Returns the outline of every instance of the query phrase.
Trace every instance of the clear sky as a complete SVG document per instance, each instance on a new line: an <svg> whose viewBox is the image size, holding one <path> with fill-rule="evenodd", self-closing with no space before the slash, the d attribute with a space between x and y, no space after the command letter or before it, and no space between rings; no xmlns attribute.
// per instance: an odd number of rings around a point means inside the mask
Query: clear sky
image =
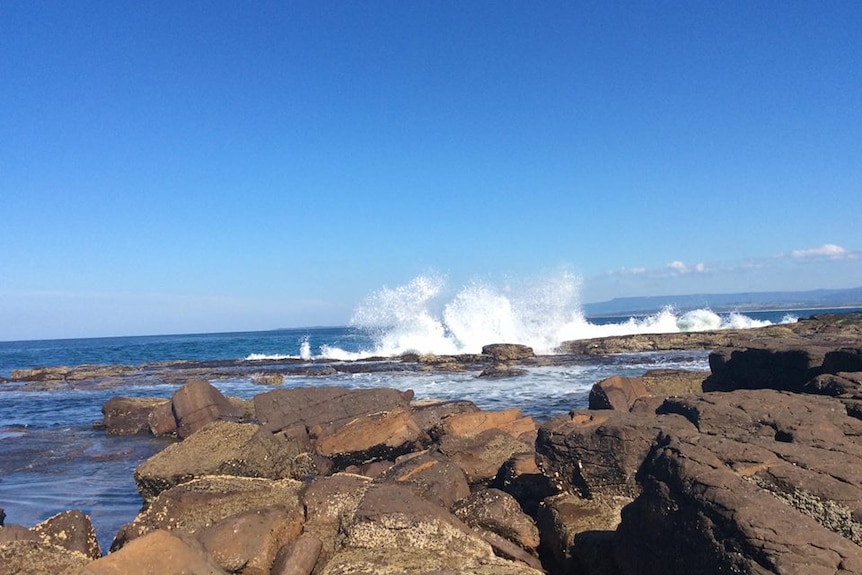
<svg viewBox="0 0 862 575"><path fill-rule="evenodd" d="M356 303L381 286L397 286L428 270L445 275L451 284L537 277L565 268L581 277L583 302L623 296L857 287L862 279L862 1L672 1L643 2L517 1L106 1L4 0L0 4L0 340L132 334L246 330L346 324Z"/></svg>

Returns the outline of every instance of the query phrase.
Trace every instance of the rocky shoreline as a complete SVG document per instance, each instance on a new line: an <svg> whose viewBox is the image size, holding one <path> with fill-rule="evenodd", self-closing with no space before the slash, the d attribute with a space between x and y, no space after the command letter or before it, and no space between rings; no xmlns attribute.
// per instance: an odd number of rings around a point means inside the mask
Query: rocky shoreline
<svg viewBox="0 0 862 575"><path fill-rule="evenodd" d="M103 406L105 433L175 436L177 441L136 468L135 480L146 503L138 516L120 530L104 557L86 515L71 510L30 528L13 525L0 526L0 573L231 573L258 574L439 573L632 575L737 573L862 574L862 313L812 317L792 325L735 331L614 338L565 343L559 356L536 357L524 346L497 344L474 356L419 356L326 364L222 362L141 366L88 366L15 372L9 381L27 387L123 384L168 375L184 386L164 399L113 398ZM637 378L614 377L595 383L588 406L540 423L516 410L482 411L469 401L415 401L410 390L323 387L273 388L247 400L224 397L209 381L242 373L259 374L264 383L278 383L302 370L474 370L486 377L513 377L533 365L560 365L598 354L655 351L666 349L710 349L710 373L654 371Z"/></svg>

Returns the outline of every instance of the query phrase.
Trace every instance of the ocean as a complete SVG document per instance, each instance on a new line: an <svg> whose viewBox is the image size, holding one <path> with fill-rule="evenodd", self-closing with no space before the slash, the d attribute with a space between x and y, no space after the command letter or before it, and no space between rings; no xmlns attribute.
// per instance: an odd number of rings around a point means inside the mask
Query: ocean
<svg viewBox="0 0 862 575"><path fill-rule="evenodd" d="M36 341L0 342L0 377L8 379L15 369L91 364L136 365L175 361L246 360L250 364L294 358L318 365L328 362L397 356L408 351L443 354L477 352L487 343L512 342L530 344L540 353L551 353L561 341L606 335L751 327L791 321L826 309L717 314L707 309L680 313L670 309L639 317L586 318L548 301L528 314L515 303L487 293L462 293L437 312L430 309L421 284L408 293L381 292L358 308L351 326L281 329L259 332L91 338ZM134 382L121 388L83 385L34 390L15 382L0 383L0 506L7 514L6 522L29 526L68 509L80 509L91 516L102 549L106 551L120 526L134 518L142 503L134 484L133 469L145 459L168 444L168 440L145 437L113 437L93 428L104 402L115 395L169 397L178 387L177 383ZM380 369L367 373L336 373L330 376L288 376L283 386L338 385L348 387L389 387L414 390L416 398L468 399L484 409L520 408L540 421L585 405L591 384L611 375L638 375L655 368L708 370L706 352L673 352L590 358L563 366L531 368L526 375L507 379L478 379L475 373L425 373ZM252 377L240 376L212 381L225 394L248 398L273 388L257 384Z"/></svg>

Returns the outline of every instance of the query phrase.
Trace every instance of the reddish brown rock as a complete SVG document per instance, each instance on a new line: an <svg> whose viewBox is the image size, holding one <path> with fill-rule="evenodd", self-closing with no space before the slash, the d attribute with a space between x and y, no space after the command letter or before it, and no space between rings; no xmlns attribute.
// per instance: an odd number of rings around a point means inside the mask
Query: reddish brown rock
<svg viewBox="0 0 862 575"><path fill-rule="evenodd" d="M32 532L37 535L42 543L58 546L81 554L91 559L99 559L102 555L93 526L89 517L82 512L75 510L60 513L38 524L32 528Z"/></svg>
<svg viewBox="0 0 862 575"><path fill-rule="evenodd" d="M530 417L524 417L520 409L513 408L500 411L479 411L454 415L448 418L442 425L443 433L447 435L462 437L474 436L491 429L499 429L516 438L523 434L535 431L537 427L534 420Z"/></svg>
<svg viewBox="0 0 862 575"><path fill-rule="evenodd" d="M342 469L350 465L359 465L378 460L390 459L402 454L423 448L423 444L430 443L430 439L413 420L409 408L397 407L392 410L359 416L341 426L325 429L318 428L315 449L317 453L332 460L336 469Z"/></svg>
<svg viewBox="0 0 862 575"><path fill-rule="evenodd" d="M194 379L175 392L172 397L172 409L177 422L177 435L182 439L186 438L206 425L219 420L237 421L241 419L243 414L241 410L227 399L220 391L203 379Z"/></svg>
<svg viewBox="0 0 862 575"><path fill-rule="evenodd" d="M513 496L527 515L535 518L541 501L557 493L556 489L549 479L539 469L536 463L536 457L534 452L513 454L500 468L491 486L506 492Z"/></svg>
<svg viewBox="0 0 862 575"><path fill-rule="evenodd" d="M437 440L444 433L443 428L443 424L450 418L460 414L477 412L479 409L473 402L467 401L433 401L431 402L415 403L411 404L413 418L417 425L430 436L433 440Z"/></svg>
<svg viewBox="0 0 862 575"><path fill-rule="evenodd" d="M247 575L269 575L277 554L281 548L297 539L302 531L304 523L304 514L301 507L268 506L239 512L199 531L196 537L206 551L225 571Z"/></svg>
<svg viewBox="0 0 862 575"><path fill-rule="evenodd" d="M275 432L298 425L311 429L316 426L336 428L349 422L361 415L390 411L400 407L407 409L412 398L412 392L402 392L392 389L350 389L332 386L280 389L256 395L254 399L255 411L260 422L268 431Z"/></svg>
<svg viewBox="0 0 862 575"><path fill-rule="evenodd" d="M123 548L87 565L79 575L151 575L155 573L169 575L228 575L193 539L181 538L161 528L131 542Z"/></svg>
<svg viewBox="0 0 862 575"><path fill-rule="evenodd" d="M311 533L304 533L294 542L282 548L273 564L270 575L310 575L318 561L323 545L321 539Z"/></svg>
<svg viewBox="0 0 862 575"><path fill-rule="evenodd" d="M650 395L643 382L640 378L632 378L620 376L612 376L593 385L589 395L589 409L595 410L610 409L628 411L637 399Z"/></svg>
<svg viewBox="0 0 862 575"><path fill-rule="evenodd" d="M391 482L407 486L416 494L425 499L438 504L447 509L451 508L455 502L470 495L470 489L465 475L461 468L440 454L425 451L420 453L406 455L401 458L391 467L375 479L374 483Z"/></svg>

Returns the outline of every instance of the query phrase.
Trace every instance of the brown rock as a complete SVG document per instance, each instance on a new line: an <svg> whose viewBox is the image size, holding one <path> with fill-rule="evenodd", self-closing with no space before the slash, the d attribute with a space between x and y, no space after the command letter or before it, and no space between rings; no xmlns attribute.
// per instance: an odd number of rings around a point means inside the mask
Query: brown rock
<svg viewBox="0 0 862 575"><path fill-rule="evenodd" d="M439 454L425 451L420 453L403 456L390 468L375 479L374 483L392 482L409 487L415 494L427 500L438 504L449 510L455 502L470 495L470 489L465 475L462 469L446 458Z"/></svg>
<svg viewBox="0 0 862 575"><path fill-rule="evenodd" d="M131 542L123 548L87 565L79 575L151 575L156 573L166 575L228 575L214 560L207 556L199 546L189 539L183 539L163 530L156 530Z"/></svg>
<svg viewBox="0 0 862 575"><path fill-rule="evenodd" d="M112 397L102 406L103 420L102 424L108 434L115 435L130 435L141 434L150 432L149 418L152 411L160 406L170 406L169 400L153 398Z"/></svg>
<svg viewBox="0 0 862 575"><path fill-rule="evenodd" d="M502 362L514 360L521 360L535 357L533 349L525 345L500 343L487 345L482 348L482 355L491 356L496 362Z"/></svg>
<svg viewBox="0 0 862 575"><path fill-rule="evenodd" d="M139 490L147 502L164 490L197 477L222 474L253 477L282 478L301 478L314 474L316 469L301 440L294 440L262 431L258 425L220 421L210 424L182 442L173 444L142 463L135 471L135 480Z"/></svg>
<svg viewBox="0 0 862 575"><path fill-rule="evenodd" d="M298 505L301 483L290 479L276 480L227 476L208 476L183 483L161 493L133 521L121 528L110 549L114 551L124 546L130 541L147 533L160 529L193 534L226 518L245 511L276 505L292 508Z"/></svg>
<svg viewBox="0 0 862 575"><path fill-rule="evenodd" d="M539 544L539 533L535 523L530 517L523 513L519 504L511 495L496 489L482 489L456 503L453 507L453 513L469 526L490 531L516 544L523 549L535 554Z"/></svg>
<svg viewBox="0 0 862 575"><path fill-rule="evenodd" d="M32 540L15 540L0 544L0 574L5 575L70 575L79 573L92 560L82 554L61 547L45 544Z"/></svg>
<svg viewBox="0 0 862 575"><path fill-rule="evenodd" d="M90 559L99 559L102 555L90 518L80 511L67 511L56 515L34 526L32 530L43 544L55 545L81 554Z"/></svg>
<svg viewBox="0 0 862 575"><path fill-rule="evenodd" d="M378 460L389 459L422 447L423 443L429 443L430 439L412 419L409 409L404 407L398 407L388 411L360 416L341 426L319 432L315 447L317 453L331 459L336 469L341 469L353 464L359 465Z"/></svg>
<svg viewBox="0 0 862 575"><path fill-rule="evenodd" d="M717 437L704 436L681 439L669 438L646 459L639 475L643 488L641 495L622 511L622 519L615 538L616 558L624 575L735 573L840 573L845 574L862 573L862 553L859 546L830 530L746 478L754 470L734 471L710 450L723 441Z"/></svg>
<svg viewBox="0 0 862 575"><path fill-rule="evenodd" d="M413 392L402 392L392 389L350 389L332 386L280 389L256 395L254 401L257 418L266 429L273 432L299 425L310 429L316 426L324 426L336 428L349 422L361 415L390 411L398 407L408 408Z"/></svg>
<svg viewBox="0 0 862 575"><path fill-rule="evenodd" d="M414 402L411 406L413 418L417 425L430 436L433 440L437 440L443 433L443 426L444 422L453 416L466 413L473 413L480 410L473 402L461 400L462 401L437 401L421 403Z"/></svg>
<svg viewBox="0 0 862 575"><path fill-rule="evenodd" d="M174 415L172 402L167 401L153 407L148 416L147 422L151 433L158 437L176 435L177 431L177 422Z"/></svg>
<svg viewBox="0 0 862 575"><path fill-rule="evenodd" d="M214 387L205 380L201 379L194 379L175 392L172 397L172 407L177 423L177 434L181 439L185 439L206 425L218 420L238 421L242 418L242 412Z"/></svg>
<svg viewBox="0 0 862 575"><path fill-rule="evenodd" d="M544 500L539 508L537 521L541 535L541 549L543 558L552 572L569 573L588 573L593 574L616 573L611 546L613 533L620 521L620 510L632 499L610 497L588 500L571 493L561 493Z"/></svg>
<svg viewBox="0 0 862 575"><path fill-rule="evenodd" d="M442 438L439 445L439 451L448 457L462 469L471 485L488 482L496 476L501 466L515 453L528 453L533 450L532 446L523 443L500 429L489 429L478 434L464 437L447 435Z"/></svg>
<svg viewBox="0 0 862 575"><path fill-rule="evenodd" d="M822 374L811 380L804 385L801 391L804 393L832 396L857 396L862 395L862 372L841 372L833 374Z"/></svg>
<svg viewBox="0 0 862 575"><path fill-rule="evenodd" d="M528 373L526 369L514 367L506 363L497 363L484 369L483 369L477 377L481 378L492 379L512 378L522 376Z"/></svg>
<svg viewBox="0 0 862 575"><path fill-rule="evenodd" d="M211 557L226 571L233 573L240 572L244 575L269 575L277 554L281 548L297 539L303 530L304 514L301 507L270 506L240 512L221 521L198 532L196 538Z"/></svg>
<svg viewBox="0 0 862 575"><path fill-rule="evenodd" d="M557 493L556 489L548 478L539 470L535 460L535 452L513 454L500 468L491 486L506 492L513 496L527 515L535 518L541 501Z"/></svg>
<svg viewBox="0 0 862 575"><path fill-rule="evenodd" d="M534 420L530 417L523 417L520 409L514 408L501 411L479 411L471 413L466 413L450 416L442 425L444 434L459 437L467 437L474 436L491 429L499 429L516 438L522 434L535 431L537 427Z"/></svg>
<svg viewBox="0 0 862 575"><path fill-rule="evenodd" d="M628 411L636 400L649 394L641 378L632 378L620 376L612 376L593 385L589 395L589 409L595 410L610 409Z"/></svg>
<svg viewBox="0 0 862 575"><path fill-rule="evenodd" d="M587 499L602 495L634 497L640 490L634 478L638 468L659 435L667 429L681 435L697 433L695 427L679 415L666 415L658 417L654 414L608 410L574 410L569 415L553 418L540 427L536 443L537 463L560 490L577 493Z"/></svg>
<svg viewBox="0 0 862 575"><path fill-rule="evenodd" d="M272 566L271 575L310 575L314 569L322 550L323 543L319 537L309 533L304 533L294 542L282 548Z"/></svg>

